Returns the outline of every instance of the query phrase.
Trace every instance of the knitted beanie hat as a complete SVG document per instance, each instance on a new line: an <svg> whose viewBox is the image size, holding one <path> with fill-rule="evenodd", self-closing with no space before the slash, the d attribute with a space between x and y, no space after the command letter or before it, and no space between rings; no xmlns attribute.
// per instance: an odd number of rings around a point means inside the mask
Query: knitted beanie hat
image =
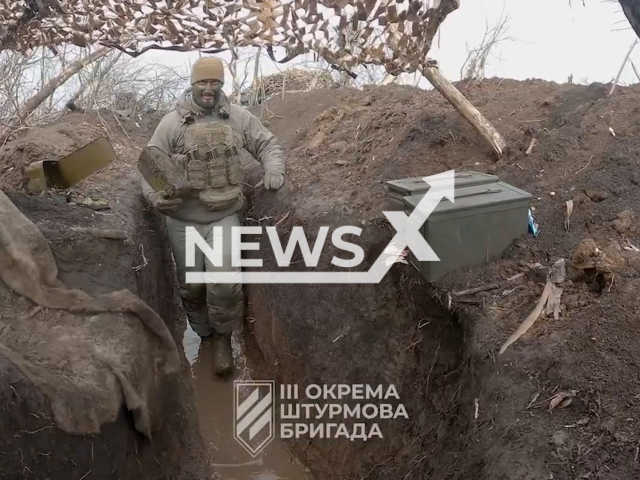
<svg viewBox="0 0 640 480"><path fill-rule="evenodd" d="M191 80L191 84L204 80L218 80L224 83L224 67L222 62L220 59L212 57L200 57L194 64L192 68Z"/></svg>

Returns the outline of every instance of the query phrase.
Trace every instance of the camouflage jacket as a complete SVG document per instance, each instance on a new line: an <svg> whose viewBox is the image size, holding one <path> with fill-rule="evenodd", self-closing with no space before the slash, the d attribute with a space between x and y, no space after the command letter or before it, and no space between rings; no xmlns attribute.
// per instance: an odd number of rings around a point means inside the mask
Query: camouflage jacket
<svg viewBox="0 0 640 480"><path fill-rule="evenodd" d="M221 99L211 113L204 111L193 101L191 90L189 89L183 93L174 110L163 117L147 146L158 148L170 156L186 153L184 142L187 125L186 118L190 116L196 122L221 121L229 124L234 133L237 144L240 145L262 164L265 173L276 173L285 174L285 164L283 151L275 136L263 126L259 119L244 108L237 105L230 104L226 96L221 91ZM176 211L170 213L170 217L189 222L208 223L217 221L240 210L244 204L240 202L226 210L213 212L203 209L197 198L186 198ZM142 185L145 196L153 192L151 188L143 179Z"/></svg>

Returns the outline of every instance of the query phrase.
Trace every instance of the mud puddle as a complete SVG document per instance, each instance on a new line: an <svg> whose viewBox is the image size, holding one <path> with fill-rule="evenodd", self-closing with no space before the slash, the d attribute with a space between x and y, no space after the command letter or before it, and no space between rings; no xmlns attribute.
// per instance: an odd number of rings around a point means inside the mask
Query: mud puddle
<svg viewBox="0 0 640 480"><path fill-rule="evenodd" d="M232 341L236 363L236 371L233 377L223 382L216 377L213 368L213 351L209 342L202 342L189 326L185 332L184 343L185 354L192 367L201 428L209 447L213 466L223 480L314 480L308 470L289 453L279 439L275 438L259 456L254 459L233 437L233 380L240 379L247 380L251 379L250 372L243 355L241 341L234 335Z"/></svg>

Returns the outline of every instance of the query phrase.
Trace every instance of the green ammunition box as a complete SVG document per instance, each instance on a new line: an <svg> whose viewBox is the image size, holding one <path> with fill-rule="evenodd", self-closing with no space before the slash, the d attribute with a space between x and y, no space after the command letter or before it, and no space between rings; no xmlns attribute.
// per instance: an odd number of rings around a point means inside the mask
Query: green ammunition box
<svg viewBox="0 0 640 480"><path fill-rule="evenodd" d="M387 181L386 186L389 196L393 203L399 206L403 206L403 198L407 196L414 195L424 194L432 187L428 184L420 177L414 177L405 179ZM454 174L454 188L456 189L465 187L495 183L499 180L498 176L471 171L459 171ZM433 187L438 188L436 183Z"/></svg>
<svg viewBox="0 0 640 480"><path fill-rule="evenodd" d="M164 190L169 197L179 196L190 191L189 182L183 169L178 168L167 154L156 147L143 149L138 160L138 168L144 178L154 191L158 192Z"/></svg>
<svg viewBox="0 0 640 480"><path fill-rule="evenodd" d="M435 282L443 275L454 270L473 267L478 267L499 259L510 244L528 231L528 214L531 198L531 194L503 182L456 189L453 203L444 197L428 218L421 228L421 233L441 261L418 261L412 253L409 257L411 262L429 282ZM405 214L410 215L425 194L404 197Z"/></svg>

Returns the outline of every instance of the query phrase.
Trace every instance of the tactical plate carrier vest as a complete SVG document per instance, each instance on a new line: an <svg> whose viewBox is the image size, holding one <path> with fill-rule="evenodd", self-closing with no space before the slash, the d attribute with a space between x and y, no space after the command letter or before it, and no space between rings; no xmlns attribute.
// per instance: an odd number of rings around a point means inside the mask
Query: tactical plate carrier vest
<svg viewBox="0 0 640 480"><path fill-rule="evenodd" d="M244 201L241 185L242 177L242 166L233 130L227 122L221 121L193 122L193 117L187 115L184 120L187 125L184 143L186 158L186 170L189 183L194 195L198 196L205 209L214 211L223 210L231 207L239 200Z"/></svg>

